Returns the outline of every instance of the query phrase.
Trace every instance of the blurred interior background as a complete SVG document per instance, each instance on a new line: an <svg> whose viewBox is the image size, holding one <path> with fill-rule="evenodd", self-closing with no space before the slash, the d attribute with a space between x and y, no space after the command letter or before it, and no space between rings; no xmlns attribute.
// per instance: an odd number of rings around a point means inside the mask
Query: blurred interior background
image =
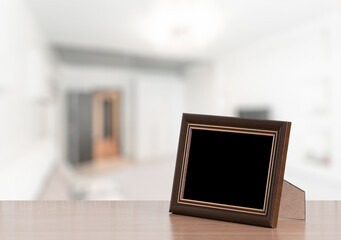
<svg viewBox="0 0 341 240"><path fill-rule="evenodd" d="M341 2L326 0L251 1L193 0L61 0L55 1L33 0L0 0L0 199L170 199L181 117L183 112L293 121L285 178L306 191L306 199L341 199Z"/></svg>

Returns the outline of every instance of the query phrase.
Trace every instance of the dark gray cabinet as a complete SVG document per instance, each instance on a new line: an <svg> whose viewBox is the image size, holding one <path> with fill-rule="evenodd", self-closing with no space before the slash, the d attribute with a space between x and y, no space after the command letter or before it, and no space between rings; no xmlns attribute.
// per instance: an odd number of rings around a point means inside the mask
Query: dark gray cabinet
<svg viewBox="0 0 341 240"><path fill-rule="evenodd" d="M92 157L92 105L92 101L93 93L87 93L69 92L66 97L67 119L67 154L68 160L72 165L76 165L87 162L91 161Z"/></svg>

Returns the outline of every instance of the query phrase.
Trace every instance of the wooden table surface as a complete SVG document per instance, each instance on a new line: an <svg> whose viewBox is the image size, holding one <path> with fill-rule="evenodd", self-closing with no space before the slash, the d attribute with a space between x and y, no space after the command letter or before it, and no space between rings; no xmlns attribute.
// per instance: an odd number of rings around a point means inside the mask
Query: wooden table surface
<svg viewBox="0 0 341 240"><path fill-rule="evenodd" d="M341 239L341 201L307 201L307 221L297 220L279 220L278 227L273 229L199 218L177 215L168 213L169 201L5 201L0 203L0 239L79 239L85 240L90 239L156 239L160 240L167 239L246 239Z"/></svg>

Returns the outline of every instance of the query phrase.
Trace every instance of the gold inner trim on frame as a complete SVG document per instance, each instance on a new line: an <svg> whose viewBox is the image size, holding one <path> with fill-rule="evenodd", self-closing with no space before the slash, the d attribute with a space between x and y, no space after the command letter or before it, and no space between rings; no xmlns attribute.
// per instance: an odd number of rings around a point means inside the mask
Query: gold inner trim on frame
<svg viewBox="0 0 341 240"><path fill-rule="evenodd" d="M216 126L200 124L188 124L186 131L185 144L180 179L180 183L177 202L179 204L183 204L218 209L241 212L254 214L261 215L267 215L269 196L269 189L271 185L273 169L275 151L277 139L277 131L245 128L230 127L224 126ZM236 206L225 204L215 203L196 200L184 199L184 193L187 171L188 162L190 147L192 133L192 129L209 130L238 133L245 134L249 134L271 136L273 137L270 157L266 188L264 199L263 209L259 209L246 207Z"/></svg>

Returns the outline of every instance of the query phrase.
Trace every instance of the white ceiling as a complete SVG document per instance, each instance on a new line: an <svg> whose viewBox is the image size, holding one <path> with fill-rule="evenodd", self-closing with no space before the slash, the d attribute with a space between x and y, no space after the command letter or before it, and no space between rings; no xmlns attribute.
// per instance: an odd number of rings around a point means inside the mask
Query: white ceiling
<svg viewBox="0 0 341 240"><path fill-rule="evenodd" d="M124 0L26 0L48 38L53 44L116 51L139 54L160 55L171 57L195 57L206 56L223 48L227 49L238 45L310 20L340 9L341 1L333 0L257 0Z"/></svg>

